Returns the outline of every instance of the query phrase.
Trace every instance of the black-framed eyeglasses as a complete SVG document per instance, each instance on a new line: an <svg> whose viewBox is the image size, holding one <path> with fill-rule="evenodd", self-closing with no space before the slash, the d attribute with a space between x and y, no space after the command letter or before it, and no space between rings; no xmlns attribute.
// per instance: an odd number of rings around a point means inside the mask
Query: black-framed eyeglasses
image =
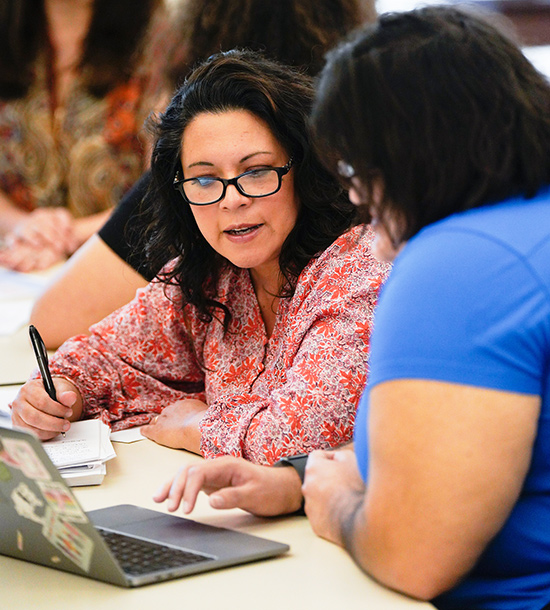
<svg viewBox="0 0 550 610"><path fill-rule="evenodd" d="M281 167L268 167L249 170L231 179L203 176L193 178L183 179L179 170L176 173L173 183L174 188L178 191L187 203L198 206L209 205L219 202L225 197L228 185L233 185L242 196L257 198L264 197L274 194L281 189L282 179L290 170L293 164L293 158L290 158L287 164Z"/></svg>

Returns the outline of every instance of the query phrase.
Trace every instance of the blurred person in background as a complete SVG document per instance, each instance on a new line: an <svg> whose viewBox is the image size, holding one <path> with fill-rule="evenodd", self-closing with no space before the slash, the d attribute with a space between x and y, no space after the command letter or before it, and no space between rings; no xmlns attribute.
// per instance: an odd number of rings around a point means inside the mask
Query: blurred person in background
<svg viewBox="0 0 550 610"><path fill-rule="evenodd" d="M167 54L179 34L172 26L168 9L161 0L40 0L0 0L0 237L4 245L0 253L0 264L21 271L30 271L47 267L71 254L103 224L111 210L147 167L150 148L144 139L143 122L151 111L166 104L171 94L163 77Z"/></svg>

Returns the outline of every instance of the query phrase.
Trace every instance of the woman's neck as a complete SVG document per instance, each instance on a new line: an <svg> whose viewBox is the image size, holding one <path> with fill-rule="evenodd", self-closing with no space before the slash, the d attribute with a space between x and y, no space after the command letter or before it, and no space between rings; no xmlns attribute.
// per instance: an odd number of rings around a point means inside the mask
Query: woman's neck
<svg viewBox="0 0 550 610"><path fill-rule="evenodd" d="M275 324L279 301L279 295L281 288L281 274L278 264L267 272L254 269L250 270L251 279L258 302L261 314L266 328L267 336L270 337L273 331Z"/></svg>
<svg viewBox="0 0 550 610"><path fill-rule="evenodd" d="M49 38L54 52L55 63L53 67L57 75L67 71L74 70L78 65L81 59L84 41L87 35L93 14L93 0L45 0L45 9L48 25Z"/></svg>
<svg viewBox="0 0 550 610"><path fill-rule="evenodd" d="M58 116L58 111L63 109L72 87L74 81L78 74L78 68L82 55L84 42L90 26L93 12L93 0L45 0L45 6L48 28L48 34L52 51L51 67L52 95L52 119L55 125Z"/></svg>

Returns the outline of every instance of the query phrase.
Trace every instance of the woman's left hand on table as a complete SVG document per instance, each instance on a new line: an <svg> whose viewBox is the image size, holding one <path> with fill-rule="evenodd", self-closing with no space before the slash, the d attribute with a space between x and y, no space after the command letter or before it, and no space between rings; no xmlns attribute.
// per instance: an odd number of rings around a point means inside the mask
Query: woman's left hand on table
<svg viewBox="0 0 550 610"><path fill-rule="evenodd" d="M141 428L142 434L157 443L173 448L185 449L195 453L200 453L200 435L199 424L208 406L204 402L194 399L186 399L174 403L164 408L160 414L153 416L149 424Z"/></svg>

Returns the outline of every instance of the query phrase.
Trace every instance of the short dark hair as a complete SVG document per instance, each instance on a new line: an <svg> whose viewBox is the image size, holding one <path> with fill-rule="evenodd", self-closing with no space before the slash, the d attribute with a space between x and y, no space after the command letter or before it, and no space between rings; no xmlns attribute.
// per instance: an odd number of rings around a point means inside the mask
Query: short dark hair
<svg viewBox="0 0 550 610"><path fill-rule="evenodd" d="M189 69L212 54L237 48L263 52L265 56L305 70L311 75L316 75L323 65L325 53L353 29L359 26L365 17L361 0L279 0L275 2L263 0L187 0L180 9L182 37L185 41L183 56L172 71L173 80L180 82Z"/></svg>
<svg viewBox="0 0 550 610"><path fill-rule="evenodd" d="M286 282L280 296L290 296L293 292L297 277L311 259L324 250L353 224L356 213L342 187L316 156L308 129L308 116L313 101L314 91L310 77L289 67L251 52L232 51L212 56L191 73L177 92L163 115L152 126L156 134L151 167L151 185L145 204L152 221L145 235L150 268L158 268L159 263L166 261L167 252L178 259L172 270L159 275L161 281L179 284L186 302L195 305L204 319L211 319L214 309L218 308L229 314L228 310L217 301L215 291L220 271L230 263L213 249L201 234L190 208L172 185L176 171L181 168L180 156L184 129L196 115L206 112L216 113L238 109L247 110L265 122L281 145L293 159L294 183L300 205L296 224L283 244L279 260L282 275ZM225 314L226 325L230 318Z"/></svg>
<svg viewBox="0 0 550 610"><path fill-rule="evenodd" d="M550 84L531 64L512 40L489 22L488 17L459 9L439 6L382 16L376 24L363 30L331 53L321 77L312 115L312 125L327 163L335 170L336 159L341 158L351 164L371 195L372 176L380 176L384 191L379 213L384 223L390 217L400 219L399 234L393 238L398 243L411 237L423 227L454 213L492 203L520 194L530 197L550 181Z"/></svg>

